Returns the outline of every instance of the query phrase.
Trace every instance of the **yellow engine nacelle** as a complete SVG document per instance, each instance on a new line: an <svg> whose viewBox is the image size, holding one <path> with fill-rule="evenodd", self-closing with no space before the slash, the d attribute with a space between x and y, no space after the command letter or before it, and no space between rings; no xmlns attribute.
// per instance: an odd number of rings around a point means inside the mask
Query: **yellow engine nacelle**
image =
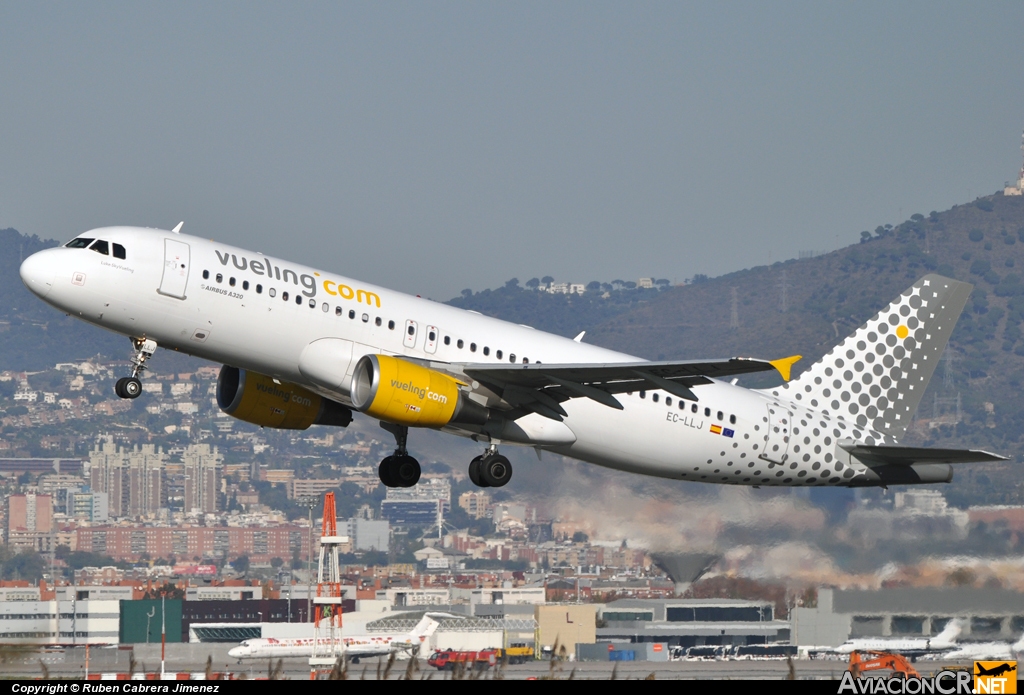
<svg viewBox="0 0 1024 695"><path fill-rule="evenodd" d="M383 355L366 355L360 359L354 370L351 399L358 411L387 422L414 427L439 428L456 421L466 424L484 424L487 420L487 410L464 397L459 388L460 382L450 376L405 360Z"/></svg>
<svg viewBox="0 0 1024 695"><path fill-rule="evenodd" d="M314 424L340 426L345 427L352 421L352 412L347 407L291 383L277 381L262 374L224 365L218 377L217 401L220 408L233 417L254 424L266 427L303 430Z"/></svg>

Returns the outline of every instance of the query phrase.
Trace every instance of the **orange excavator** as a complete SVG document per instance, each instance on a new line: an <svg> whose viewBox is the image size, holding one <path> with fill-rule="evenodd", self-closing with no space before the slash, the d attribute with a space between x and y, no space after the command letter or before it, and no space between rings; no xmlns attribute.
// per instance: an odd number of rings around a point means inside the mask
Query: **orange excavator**
<svg viewBox="0 0 1024 695"><path fill-rule="evenodd" d="M863 672L879 670L890 670L904 678L913 677L919 677L919 674L905 657L897 653L893 653L874 651L851 651L848 670L852 673L855 678L860 677Z"/></svg>

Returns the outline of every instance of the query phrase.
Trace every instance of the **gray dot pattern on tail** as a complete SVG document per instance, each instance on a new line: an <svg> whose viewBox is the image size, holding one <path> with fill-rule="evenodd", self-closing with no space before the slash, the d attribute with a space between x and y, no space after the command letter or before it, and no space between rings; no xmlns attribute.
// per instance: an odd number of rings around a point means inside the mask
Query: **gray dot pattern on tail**
<svg viewBox="0 0 1024 695"><path fill-rule="evenodd" d="M971 285L935 275L930 275L923 278L797 378L771 391L772 396L793 401L822 415L841 419L878 434L881 443L892 442L903 435L915 412L971 290Z"/></svg>

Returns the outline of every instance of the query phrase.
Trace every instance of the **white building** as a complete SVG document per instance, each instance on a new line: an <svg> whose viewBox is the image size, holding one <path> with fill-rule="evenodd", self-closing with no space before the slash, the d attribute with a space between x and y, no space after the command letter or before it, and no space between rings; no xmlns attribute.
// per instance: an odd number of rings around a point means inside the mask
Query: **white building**
<svg viewBox="0 0 1024 695"><path fill-rule="evenodd" d="M118 600L60 600L50 601L28 600L2 600L0 604L0 644L43 644L52 645L117 644L119 639L120 605Z"/></svg>

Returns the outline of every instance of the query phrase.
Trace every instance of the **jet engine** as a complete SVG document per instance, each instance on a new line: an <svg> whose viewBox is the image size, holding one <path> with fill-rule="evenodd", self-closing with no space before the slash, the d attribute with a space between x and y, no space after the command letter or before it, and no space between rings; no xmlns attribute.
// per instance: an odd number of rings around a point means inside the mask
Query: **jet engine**
<svg viewBox="0 0 1024 695"><path fill-rule="evenodd" d="M279 381L262 374L225 365L220 370L217 387L217 401L220 408L232 417L261 426L282 429L304 430L314 424L346 427L351 422L353 413L347 407L294 384Z"/></svg>
<svg viewBox="0 0 1024 695"><path fill-rule="evenodd" d="M482 425L487 422L488 412L486 408L468 399L460 389L460 382L453 377L417 364L390 356L372 354L361 357L354 370L351 393L352 403L359 411L383 421L413 427L440 428L452 423Z"/></svg>

